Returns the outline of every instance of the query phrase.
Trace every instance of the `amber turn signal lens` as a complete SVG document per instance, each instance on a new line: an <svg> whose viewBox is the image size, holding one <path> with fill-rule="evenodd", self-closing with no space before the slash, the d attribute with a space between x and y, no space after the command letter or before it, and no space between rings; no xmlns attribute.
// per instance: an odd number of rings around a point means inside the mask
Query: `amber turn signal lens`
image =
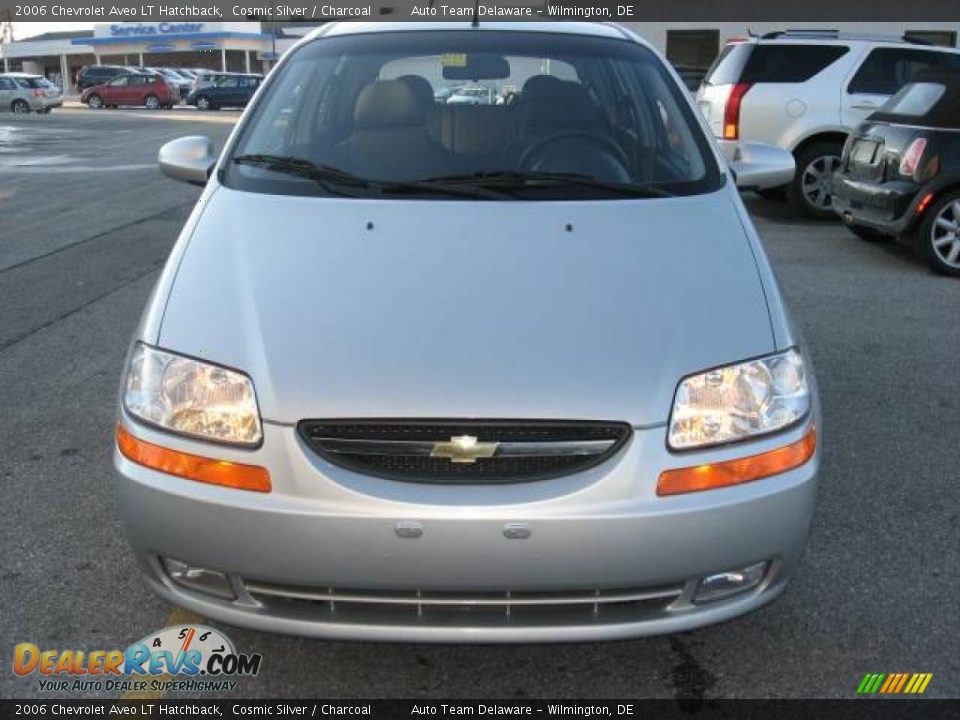
<svg viewBox="0 0 960 720"><path fill-rule="evenodd" d="M721 462L676 469L666 470L660 475L657 487L657 495L662 496L696 492L744 483L772 476L803 465L813 456L816 446L816 430L813 426L801 440L792 444L752 456Z"/></svg>
<svg viewBox="0 0 960 720"><path fill-rule="evenodd" d="M265 493L271 491L271 482L268 470L259 466L247 465L203 457L172 450L143 441L130 434L124 427L118 425L116 431L116 441L122 455L133 462L148 468L187 479L205 483Z"/></svg>

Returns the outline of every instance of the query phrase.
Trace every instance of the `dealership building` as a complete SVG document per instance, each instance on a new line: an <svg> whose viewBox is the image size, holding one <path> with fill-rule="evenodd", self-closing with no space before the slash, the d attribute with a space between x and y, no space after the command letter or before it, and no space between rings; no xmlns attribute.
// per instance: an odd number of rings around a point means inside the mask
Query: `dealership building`
<svg viewBox="0 0 960 720"><path fill-rule="evenodd" d="M318 23L202 22L160 22L102 23L86 31L50 33L0 46L3 70L42 74L58 84L66 77L68 93L72 91L77 71L84 65L100 63L127 65L204 68L242 72L264 72L286 49ZM674 64L695 76L704 73L726 41L752 33L759 34L789 28L798 28L902 36L937 44L957 47L960 26L958 22L673 22L627 22L621 23L644 37L665 54ZM380 16L403 12L413 0L397 0L389 6L376 2Z"/></svg>
<svg viewBox="0 0 960 720"><path fill-rule="evenodd" d="M145 22L96 24L92 30L50 33L3 45L0 51L4 71L21 71L43 75L59 84L66 78L69 92L73 87L77 72L85 65L100 64L202 68L240 72L262 72L282 49L288 47L296 38L278 27L275 34L264 32L260 22Z"/></svg>

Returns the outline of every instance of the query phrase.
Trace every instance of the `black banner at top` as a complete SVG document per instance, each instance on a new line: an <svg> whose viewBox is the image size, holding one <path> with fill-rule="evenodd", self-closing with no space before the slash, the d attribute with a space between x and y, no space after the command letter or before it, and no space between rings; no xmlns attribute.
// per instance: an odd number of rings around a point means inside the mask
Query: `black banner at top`
<svg viewBox="0 0 960 720"><path fill-rule="evenodd" d="M960 21L960 2L956 0L844 0L777 0L675 0L671 2L614 2L583 0L0 0L0 20L19 22L91 22L95 23L157 21L182 22L247 20L321 22L335 20L377 21L470 21L476 13L479 21L522 21L575 20L628 22L681 21L708 22L738 21L799 23L806 22L847 22Z"/></svg>

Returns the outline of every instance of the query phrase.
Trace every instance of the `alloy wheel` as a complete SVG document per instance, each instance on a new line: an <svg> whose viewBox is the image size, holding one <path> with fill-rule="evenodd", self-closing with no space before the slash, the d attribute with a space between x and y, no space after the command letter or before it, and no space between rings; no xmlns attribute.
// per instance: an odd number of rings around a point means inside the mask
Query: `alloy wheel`
<svg viewBox="0 0 960 720"><path fill-rule="evenodd" d="M158 99L154 96L148 96L145 101L146 109L155 110L160 107L160 103Z"/></svg>
<svg viewBox="0 0 960 720"><path fill-rule="evenodd" d="M833 155L826 155L815 158L804 168L801 180L801 186L804 199L812 207L822 210L827 210L832 206L833 186L833 175L840 163L840 157Z"/></svg>
<svg viewBox="0 0 960 720"><path fill-rule="evenodd" d="M202 97L197 100L197 108L200 110L208 110L210 106L209 100L205 97Z"/></svg>
<svg viewBox="0 0 960 720"><path fill-rule="evenodd" d="M103 104L101 98L95 95L90 98L88 102L89 106L94 109L100 109Z"/></svg>
<svg viewBox="0 0 960 720"><path fill-rule="evenodd" d="M931 241L933 250L940 259L948 266L955 269L960 269L960 198L947 204L939 213L932 224Z"/></svg>
<svg viewBox="0 0 960 720"><path fill-rule="evenodd" d="M11 109L14 114L29 114L29 107L26 103L21 100L16 100L13 104Z"/></svg>

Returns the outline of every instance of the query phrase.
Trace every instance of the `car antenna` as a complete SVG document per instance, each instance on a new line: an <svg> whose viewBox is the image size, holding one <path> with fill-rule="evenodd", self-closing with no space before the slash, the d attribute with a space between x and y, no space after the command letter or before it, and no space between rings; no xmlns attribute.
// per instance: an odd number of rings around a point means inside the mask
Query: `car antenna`
<svg viewBox="0 0 960 720"><path fill-rule="evenodd" d="M475 5L473 18L471 23L471 27L475 28L479 28L479 14L480 0L476 0Z"/></svg>

